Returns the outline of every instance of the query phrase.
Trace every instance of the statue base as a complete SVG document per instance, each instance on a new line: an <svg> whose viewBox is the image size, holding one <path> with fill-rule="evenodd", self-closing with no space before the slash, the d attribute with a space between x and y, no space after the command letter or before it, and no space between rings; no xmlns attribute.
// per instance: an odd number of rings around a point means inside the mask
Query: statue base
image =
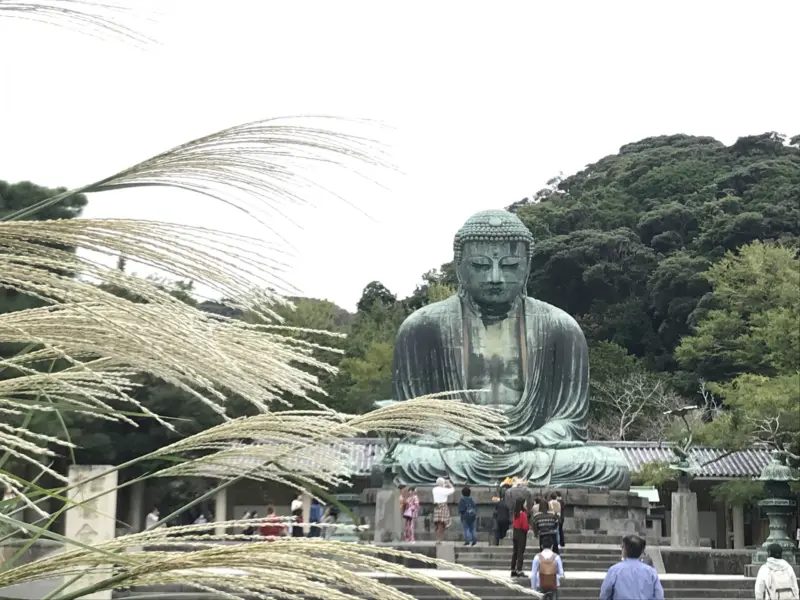
<svg viewBox="0 0 800 600"><path fill-rule="evenodd" d="M561 491L565 503L564 514L564 533L566 543L588 543L619 544L622 536L633 533L646 537L648 533L646 523L648 500L628 491L612 491L595 488L573 488L561 490L530 487L534 496ZM358 512L370 525L370 531L363 536L364 540L377 540L385 529L387 518L384 496L387 488L367 488L362 494ZM471 486L471 496L477 504L477 530L480 541L490 541L494 530L493 517L497 489L484 486ZM420 512L415 524L415 536L417 540L433 539L434 533L433 516L432 487L417 487L420 503ZM450 498L451 524L445 539L458 540L463 535L458 510L458 502L461 497L461 488L457 486ZM658 545L669 544L667 540L650 538L651 543ZM397 516L402 519L398 505Z"/></svg>

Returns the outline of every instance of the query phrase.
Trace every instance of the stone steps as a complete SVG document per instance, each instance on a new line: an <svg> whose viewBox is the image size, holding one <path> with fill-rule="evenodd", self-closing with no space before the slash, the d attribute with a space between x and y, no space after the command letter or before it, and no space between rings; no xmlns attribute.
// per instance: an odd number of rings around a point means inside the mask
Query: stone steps
<svg viewBox="0 0 800 600"><path fill-rule="evenodd" d="M620 549L586 547L576 548L567 547L561 550L561 555L565 571L605 571L620 560ZM455 548L455 563L483 570L510 570L510 563L513 549L509 546L489 547L475 547ZM530 568L533 558L538 551L538 546L526 548L524 565L526 569Z"/></svg>

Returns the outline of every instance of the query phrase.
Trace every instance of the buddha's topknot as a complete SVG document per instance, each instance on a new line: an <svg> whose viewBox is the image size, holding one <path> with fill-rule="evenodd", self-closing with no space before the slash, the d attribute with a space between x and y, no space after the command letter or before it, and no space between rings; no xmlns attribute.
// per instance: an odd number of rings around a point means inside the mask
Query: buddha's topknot
<svg viewBox="0 0 800 600"><path fill-rule="evenodd" d="M461 261L464 244L469 241L497 241L520 242L527 244L529 262L532 256L534 241L533 235L516 215L504 210L487 210L476 213L470 217L456 234L454 240L454 251L456 265Z"/></svg>

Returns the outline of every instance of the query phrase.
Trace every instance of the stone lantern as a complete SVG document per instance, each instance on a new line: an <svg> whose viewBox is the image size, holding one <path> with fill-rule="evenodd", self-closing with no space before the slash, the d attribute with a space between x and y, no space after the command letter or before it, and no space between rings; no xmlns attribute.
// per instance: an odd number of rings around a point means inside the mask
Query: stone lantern
<svg viewBox="0 0 800 600"><path fill-rule="evenodd" d="M779 451L771 451L771 460L766 466L757 480L764 482L765 499L758 502L760 509L769 518L769 534L763 545L752 555L752 564L747 566L747 574L756 573L758 567L766 562L768 555L768 547L773 544L779 544L783 550L783 559L793 565L797 572L798 566L796 548L788 533L788 524L795 510L796 504L791 491L790 483L798 478L792 476L791 468L785 464L785 455Z"/></svg>

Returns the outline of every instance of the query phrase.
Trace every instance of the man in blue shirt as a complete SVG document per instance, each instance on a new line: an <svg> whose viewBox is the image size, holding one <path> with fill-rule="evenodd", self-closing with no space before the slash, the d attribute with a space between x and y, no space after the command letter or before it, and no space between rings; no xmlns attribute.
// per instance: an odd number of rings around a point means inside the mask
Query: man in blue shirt
<svg viewBox="0 0 800 600"><path fill-rule="evenodd" d="M641 537L634 535L624 536L622 543L623 553L623 560L611 567L608 571L601 587L600 600L664 600L664 592L657 573L655 569L643 563L640 559L646 544Z"/></svg>

